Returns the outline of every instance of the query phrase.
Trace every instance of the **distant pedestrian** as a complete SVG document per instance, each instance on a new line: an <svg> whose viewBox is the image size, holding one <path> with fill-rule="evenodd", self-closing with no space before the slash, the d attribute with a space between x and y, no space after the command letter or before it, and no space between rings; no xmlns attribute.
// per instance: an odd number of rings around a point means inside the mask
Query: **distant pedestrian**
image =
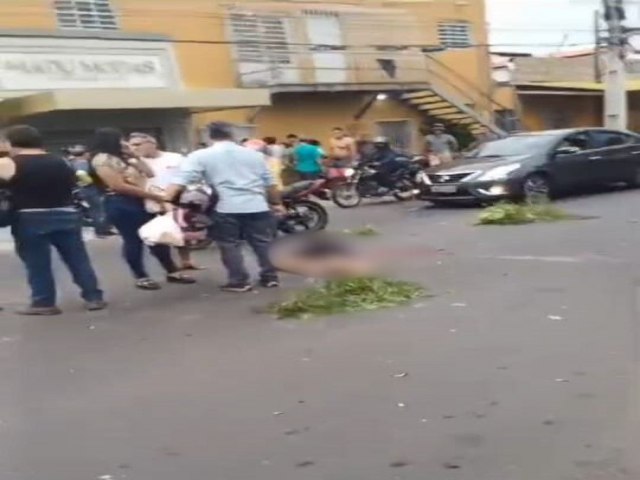
<svg viewBox="0 0 640 480"><path fill-rule="evenodd" d="M425 143L426 153L434 160L430 161L438 165L450 163L453 159L454 154L459 150L459 146L457 140L451 135L447 133L443 123L437 123L432 126L431 133L425 137Z"/></svg>
<svg viewBox="0 0 640 480"><path fill-rule="evenodd" d="M279 158L271 156L269 147L263 140L255 139L251 139L244 145L248 148L254 150L263 154L269 170L273 177L279 190L282 191L284 187L282 177L282 173L283 167L282 162Z"/></svg>
<svg viewBox="0 0 640 480"><path fill-rule="evenodd" d="M12 228L17 254L25 266L31 291L31 304L18 313L22 315L41 316L58 315L62 313L57 304L56 286L51 263L51 247L55 248L80 289L87 311L103 310L106 305L83 240L80 215L73 205L73 191L76 186L76 176L74 171L63 158L48 153L44 148L44 139L34 127L23 125L9 128L6 133L6 138L10 145L11 157L0 158L0 178L8 182L16 215Z"/></svg>
<svg viewBox="0 0 640 480"><path fill-rule="evenodd" d="M123 243L123 255L136 281L136 287L143 290L158 290L161 286L150 278L144 265L144 245L137 231L155 216L145 210L144 200L153 200L164 206L164 196L146 190L146 181L153 176L153 171L142 161L135 158L126 150L128 147L121 132L115 129L104 128L96 131L90 147L92 156L90 160L96 183L105 193L105 206L108 218L121 235ZM148 248L166 271L168 283L191 284L196 281L182 274L172 259L170 247L163 245L156 245Z"/></svg>
<svg viewBox="0 0 640 480"><path fill-rule="evenodd" d="M319 178L323 171L323 151L317 146L311 144L309 140L303 139L297 145L293 151L294 167L296 172L301 180L313 180Z"/></svg>
<svg viewBox="0 0 640 480"><path fill-rule="evenodd" d="M275 235L275 222L271 210L279 214L284 213L279 191L262 154L234 143L231 125L219 121L210 125L209 132L213 145L209 148L192 153L187 159L182 169L177 184L168 188L167 199L174 199L190 182L202 177L218 194L214 224L212 230L220 251L223 263L228 273L228 283L221 287L224 292L246 292L252 289L249 275L246 269L242 250L244 241L250 245L256 256L260 266L260 284L265 287L277 287L279 283L277 273L269 258L269 250Z"/></svg>
<svg viewBox="0 0 640 480"><path fill-rule="evenodd" d="M282 162L284 161L286 148L283 144L279 143L276 137L266 137L262 140L266 145L266 153L269 157L278 159Z"/></svg>
<svg viewBox="0 0 640 480"><path fill-rule="evenodd" d="M346 133L342 127L334 127L332 131L332 136L329 142L329 159L331 167L342 168L353 166L358 161L356 143L354 139Z"/></svg>

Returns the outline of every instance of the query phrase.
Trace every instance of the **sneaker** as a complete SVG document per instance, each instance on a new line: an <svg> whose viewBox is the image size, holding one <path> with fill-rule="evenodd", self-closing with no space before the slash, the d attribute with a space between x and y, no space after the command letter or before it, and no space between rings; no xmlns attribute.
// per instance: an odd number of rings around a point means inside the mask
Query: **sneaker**
<svg viewBox="0 0 640 480"><path fill-rule="evenodd" d="M247 283L229 283L220 287L221 290L225 292L242 293L248 292L252 290L252 286Z"/></svg>
<svg viewBox="0 0 640 480"><path fill-rule="evenodd" d="M85 302L85 309L90 312L103 310L107 308L107 302L100 300L100 301Z"/></svg>
<svg viewBox="0 0 640 480"><path fill-rule="evenodd" d="M278 288L280 285L279 280L276 278L264 278L260 280L260 285L264 288Z"/></svg>
<svg viewBox="0 0 640 480"><path fill-rule="evenodd" d="M36 307L30 306L23 309L16 311L16 314L26 316L54 316L62 314L62 310L55 306L51 307Z"/></svg>

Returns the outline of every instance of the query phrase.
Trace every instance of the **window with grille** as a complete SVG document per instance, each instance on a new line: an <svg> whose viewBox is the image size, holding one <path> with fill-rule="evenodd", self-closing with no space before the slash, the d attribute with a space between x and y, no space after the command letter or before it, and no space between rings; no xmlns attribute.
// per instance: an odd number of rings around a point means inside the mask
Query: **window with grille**
<svg viewBox="0 0 640 480"><path fill-rule="evenodd" d="M291 56L285 22L282 18L274 15L259 15L235 13L230 15L230 23L233 41L238 62L243 63L274 64L291 64Z"/></svg>
<svg viewBox="0 0 640 480"><path fill-rule="evenodd" d="M472 45L471 30L470 24L465 22L443 22L438 24L439 43L440 41L441 46L451 48L464 48Z"/></svg>
<svg viewBox="0 0 640 480"><path fill-rule="evenodd" d="M110 4L110 0L54 0L53 4L56 13L59 29L108 30L118 30L118 24L116 15Z"/></svg>

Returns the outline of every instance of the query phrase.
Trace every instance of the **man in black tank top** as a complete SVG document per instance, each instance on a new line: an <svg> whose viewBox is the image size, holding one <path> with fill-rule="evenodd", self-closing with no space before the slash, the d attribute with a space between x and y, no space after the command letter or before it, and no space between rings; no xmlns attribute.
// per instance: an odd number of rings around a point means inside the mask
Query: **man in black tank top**
<svg viewBox="0 0 640 480"><path fill-rule="evenodd" d="M0 158L0 180L7 181L11 192L15 218L12 228L17 254L25 265L32 294L30 306L17 313L28 315L56 315L62 313L56 304L56 288L51 265L51 246L55 248L72 275L74 281L80 288L87 309L91 311L104 309L106 305L82 237L80 214L74 209L72 193L76 183L75 173L64 159L48 153L43 149L43 139L37 130L29 126L18 126L7 129L6 138L11 147L11 157Z"/></svg>

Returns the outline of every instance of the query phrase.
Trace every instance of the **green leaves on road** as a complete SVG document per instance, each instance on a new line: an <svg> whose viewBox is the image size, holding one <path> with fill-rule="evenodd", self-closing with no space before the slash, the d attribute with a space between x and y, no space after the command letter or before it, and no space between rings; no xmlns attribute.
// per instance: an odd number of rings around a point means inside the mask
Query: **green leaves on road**
<svg viewBox="0 0 640 480"><path fill-rule="evenodd" d="M398 306L425 295L425 290L415 283L377 278L368 278L346 279L329 281L320 286L310 288L298 293L290 300L277 304L271 305L269 311L282 319L287 318L303 318L311 316L337 314L380 309Z"/></svg>
<svg viewBox="0 0 640 480"><path fill-rule="evenodd" d="M374 227L370 225L366 225L357 229L353 230L348 229L343 231L343 233L352 235L365 237L370 236L376 236L381 233Z"/></svg>
<svg viewBox="0 0 640 480"><path fill-rule="evenodd" d="M478 217L477 225L518 225L541 222L551 222L575 219L579 217L570 214L555 206L547 203L543 204L526 204L504 203L499 203L483 210Z"/></svg>

